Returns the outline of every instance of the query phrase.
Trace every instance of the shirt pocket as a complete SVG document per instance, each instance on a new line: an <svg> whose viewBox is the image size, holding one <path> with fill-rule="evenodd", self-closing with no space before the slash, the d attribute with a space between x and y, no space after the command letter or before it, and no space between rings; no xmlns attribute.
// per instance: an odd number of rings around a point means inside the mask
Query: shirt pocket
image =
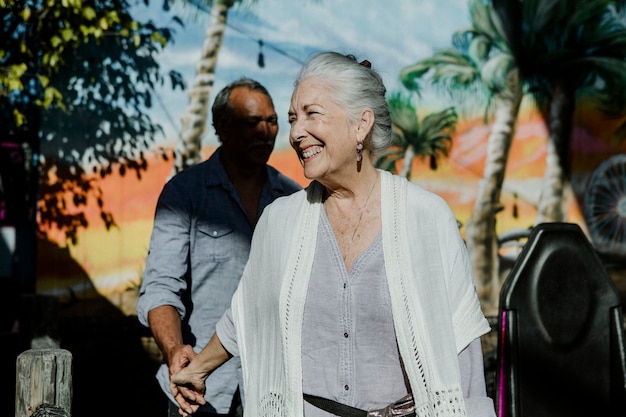
<svg viewBox="0 0 626 417"><path fill-rule="evenodd" d="M234 250L236 250L238 244L235 238L235 228L233 225L221 223L222 224L213 223L199 222L196 226L197 229L195 246L195 252L206 260L211 261L222 261L230 258Z"/></svg>

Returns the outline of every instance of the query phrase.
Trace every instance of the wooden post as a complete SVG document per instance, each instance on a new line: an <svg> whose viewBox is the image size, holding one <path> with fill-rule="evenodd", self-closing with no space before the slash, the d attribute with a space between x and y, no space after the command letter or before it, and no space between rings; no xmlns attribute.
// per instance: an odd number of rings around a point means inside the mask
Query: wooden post
<svg viewBox="0 0 626 417"><path fill-rule="evenodd" d="M40 405L47 404L60 407L67 411L67 415L71 415L72 393L72 356L69 351L62 349L30 349L20 354L17 359L16 370L16 384L15 417L30 417Z"/></svg>

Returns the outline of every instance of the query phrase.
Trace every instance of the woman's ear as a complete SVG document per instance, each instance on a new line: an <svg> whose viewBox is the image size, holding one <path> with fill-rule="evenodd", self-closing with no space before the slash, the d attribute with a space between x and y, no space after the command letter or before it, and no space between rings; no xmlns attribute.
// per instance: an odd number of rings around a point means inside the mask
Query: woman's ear
<svg viewBox="0 0 626 417"><path fill-rule="evenodd" d="M369 108L365 108L361 113L360 118L357 125L357 136L360 142L363 142L369 135L372 129L374 122L374 112Z"/></svg>

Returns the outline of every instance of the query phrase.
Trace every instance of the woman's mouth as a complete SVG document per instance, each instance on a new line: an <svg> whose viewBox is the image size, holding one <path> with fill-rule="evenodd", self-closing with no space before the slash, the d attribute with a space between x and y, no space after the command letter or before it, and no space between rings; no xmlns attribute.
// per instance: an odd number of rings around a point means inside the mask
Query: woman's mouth
<svg viewBox="0 0 626 417"><path fill-rule="evenodd" d="M322 147L320 146L314 146L306 149L301 152L302 156L303 159L307 159L312 157L322 151Z"/></svg>

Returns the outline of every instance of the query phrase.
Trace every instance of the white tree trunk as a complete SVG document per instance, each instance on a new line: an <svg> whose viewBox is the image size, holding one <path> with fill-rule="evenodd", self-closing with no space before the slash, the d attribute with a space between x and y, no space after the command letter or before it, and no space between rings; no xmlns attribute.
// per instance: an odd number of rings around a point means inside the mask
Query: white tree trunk
<svg viewBox="0 0 626 417"><path fill-rule="evenodd" d="M497 313L500 287L498 248L496 229L496 213L501 210L500 196L510 149L514 134L517 117L522 97L522 92L518 88L511 96L498 98L498 105L493 126L487 142L487 151L483 175L479 182L477 194L472 213L466 227L466 239L471 261L478 294L485 314L493 314Z"/></svg>
<svg viewBox="0 0 626 417"><path fill-rule="evenodd" d="M546 164L543 182L538 204L536 222L538 224L548 222L560 222L564 220L563 197L564 185L562 180L563 176L563 172L555 143L550 136L547 142L546 147Z"/></svg>
<svg viewBox="0 0 626 417"><path fill-rule="evenodd" d="M412 163L415 156L415 153L413 147L409 145L406 150L404 155L402 171L401 170L400 176L404 177L408 179L410 172Z"/></svg>
<svg viewBox="0 0 626 417"><path fill-rule="evenodd" d="M542 188L539 199L537 211L536 224L548 222L560 222L565 221L565 205L564 192L569 174L565 168L569 163L569 149L574 103L573 98L563 86L558 85L554 91L550 105L549 120L549 136L546 148L546 164Z"/></svg>
<svg viewBox="0 0 626 417"><path fill-rule="evenodd" d="M233 1L215 1L211 10L208 30L205 35L201 56L196 69L196 76L193 84L189 90L189 104L185 113L182 118L182 125L181 140L176 156L174 168L176 172L201 162L204 158L202 154L202 140L206 129L210 98L215 78L215 70L220 49L223 41L227 18L227 13Z"/></svg>

